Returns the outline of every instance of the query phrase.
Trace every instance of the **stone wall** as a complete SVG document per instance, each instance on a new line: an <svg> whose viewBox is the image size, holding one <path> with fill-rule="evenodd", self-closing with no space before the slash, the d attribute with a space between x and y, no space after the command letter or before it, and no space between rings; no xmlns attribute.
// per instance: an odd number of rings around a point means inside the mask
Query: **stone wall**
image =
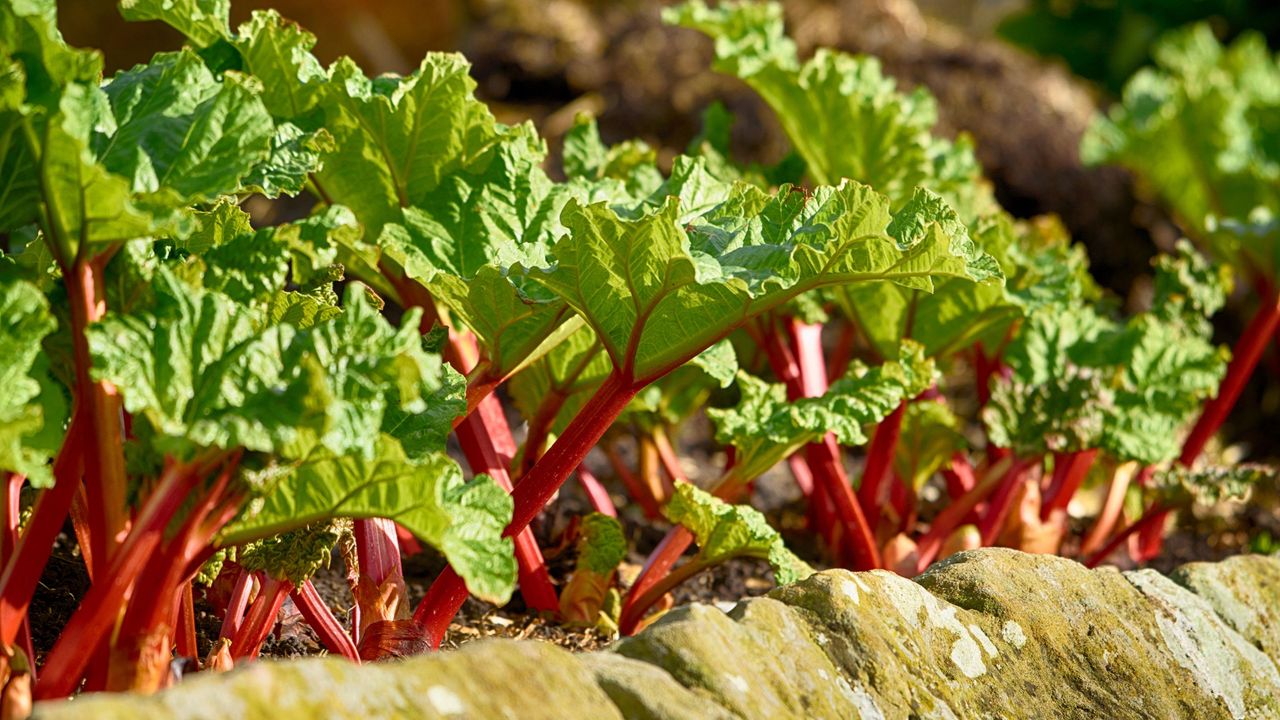
<svg viewBox="0 0 1280 720"><path fill-rule="evenodd" d="M151 697L87 696L72 701L37 705L36 718L150 719L365 718L635 718L659 720L826 718L1280 718L1280 559L1244 555L1221 563L1185 565L1167 578L1151 571L1088 570L1073 561L1000 549L962 552L912 581L886 572L827 571L763 597L744 601L728 614L703 604L677 608L647 630L603 653L575 655L543 643L499 641L478 642L459 651L396 663L357 667L335 658L259 664L227 674L193 678L173 689Z"/></svg>

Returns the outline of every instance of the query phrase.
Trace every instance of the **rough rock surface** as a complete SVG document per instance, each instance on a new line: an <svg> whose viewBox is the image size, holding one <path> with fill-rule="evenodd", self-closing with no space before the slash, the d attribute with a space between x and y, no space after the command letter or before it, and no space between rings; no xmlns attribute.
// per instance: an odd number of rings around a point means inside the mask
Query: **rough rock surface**
<svg viewBox="0 0 1280 720"><path fill-rule="evenodd" d="M260 664L225 675L198 677L153 697L95 696L37 706L35 717L56 720L71 718L382 718L637 718L661 720L755 718L1280 718L1280 558L1245 556L1215 564L1187 564L1167 578L1152 571L1089 570L1070 560L1000 549L961 552L913 581L887 572L829 571L739 605L727 614L704 604L681 607L609 652L577 655L540 643L491 641L442 655L358 668L335 658Z"/></svg>

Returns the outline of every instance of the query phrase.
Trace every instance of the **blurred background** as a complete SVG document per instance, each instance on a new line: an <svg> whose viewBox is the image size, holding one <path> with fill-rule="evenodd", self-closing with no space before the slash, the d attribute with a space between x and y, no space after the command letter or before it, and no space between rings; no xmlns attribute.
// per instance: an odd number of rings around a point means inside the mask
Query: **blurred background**
<svg viewBox="0 0 1280 720"><path fill-rule="evenodd" d="M1159 247L1168 251L1181 234L1159 207L1143 197L1125 171L1114 167L1085 168L1079 160L1079 140L1093 114L1111 103L1132 73L1150 62L1151 45L1164 31L1206 19L1222 41L1249 29L1262 32L1274 50L1280 43L1280 3L1275 0L786 0L789 29L804 56L820 45L876 55L904 88L924 85L938 98L940 134L970 133L1002 205L1019 217L1055 213L1088 249L1095 278L1132 310L1142 309L1150 298L1150 259ZM661 24L661 1L627 0L232 0L233 26L246 20L254 9L272 7L317 35L316 55L324 62L349 54L370 73L411 72L428 50L460 51L471 61L479 94L505 122L533 119L557 156L557 142L580 111L596 115L606 142L641 137L669 161L699 130L701 112L718 100L734 114L733 145L739 161L774 161L786 153L787 141L761 101L741 82L712 72L710 42L700 34ZM109 73L148 59L154 52L179 47L182 37L160 23L125 23L108 0L59 0L63 32L73 45L102 47ZM1280 437L1272 420L1280 410L1280 383L1265 383L1265 377L1280 377L1280 353L1273 349L1233 418L1234 436L1257 447L1280 449ZM1238 337L1247 316L1238 306L1218 316L1219 340L1227 343Z"/></svg>

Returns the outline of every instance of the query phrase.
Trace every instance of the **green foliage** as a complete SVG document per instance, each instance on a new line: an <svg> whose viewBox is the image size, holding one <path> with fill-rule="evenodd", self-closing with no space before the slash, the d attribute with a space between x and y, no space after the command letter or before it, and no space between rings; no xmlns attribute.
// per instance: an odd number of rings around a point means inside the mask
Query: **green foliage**
<svg viewBox="0 0 1280 720"><path fill-rule="evenodd" d="M1275 209L1280 203L1280 107L1280 65L1257 34L1245 34L1228 47L1220 46L1207 25L1196 25L1165 35L1155 47L1156 68L1140 70L1126 86L1122 103L1113 108L1107 119L1097 119L1082 143L1082 155L1087 161L1116 163L1129 168L1169 207L1189 236L1211 249L1218 259L1274 277L1280 267L1280 231L1275 222Z"/></svg>
<svg viewBox="0 0 1280 720"><path fill-rule="evenodd" d="M823 397L788 400L785 388L781 383L770 384L744 372L739 373L737 383L742 397L735 408L706 410L716 426L716 441L736 448L735 464L730 472L741 482L751 480L805 445L832 431L843 445L854 446L868 442L865 427L877 423L892 412L900 403L915 396L933 384L937 377L933 362L924 358L922 347L905 340L900 359L869 368L855 363L846 377L833 382Z"/></svg>
<svg viewBox="0 0 1280 720"><path fill-rule="evenodd" d="M574 572L560 595L561 614L570 622L597 625L606 630L616 631L615 619L603 612L610 594L617 592L611 587L616 568L626 557L627 543L622 526L616 518L597 513L584 515L578 527L577 560Z"/></svg>
<svg viewBox="0 0 1280 720"><path fill-rule="evenodd" d="M1243 464L1229 467L1186 468L1179 465L1158 472L1153 476L1152 491L1166 506L1177 507L1202 506L1209 507L1222 502L1247 500L1254 486L1261 482L1275 479L1277 472L1275 468L1261 465Z"/></svg>
<svg viewBox="0 0 1280 720"><path fill-rule="evenodd" d="M762 514L749 506L728 504L688 483L682 483L677 486L675 494L664 508L664 514L672 522L683 526L693 533L698 549L697 555L689 561L699 567L709 567L735 557L754 557L767 560L773 569L777 583L782 586L802 579L814 573L813 569L787 549L777 531L772 528Z"/></svg>
<svg viewBox="0 0 1280 720"><path fill-rule="evenodd" d="M1215 391L1225 370L1225 353L1188 327L1181 316L1171 322L1154 313L1139 314L1123 325L1109 320L1087 306L1051 306L1032 314L1006 350L1005 359L1011 370L1010 377L993 383L991 403L982 414L993 443L1030 455L1102 447L1120 459L1151 464L1170 460L1178 451L1180 429Z"/></svg>
<svg viewBox="0 0 1280 720"><path fill-rule="evenodd" d="M888 195L896 207L909 200L915 187L924 186L941 194L957 207L966 219L986 211L993 201L977 182L981 175L968 140L953 143L934 137L930 131L938 118L933 97L921 88L909 95L896 92L896 82L884 75L876 59L821 49L807 63L799 61L794 43L785 36L781 5L774 3L724 3L712 10L699 0L664 11L666 21L701 31L715 40L716 70L744 79L773 109L815 184L834 185L847 178L867 184Z"/></svg>
<svg viewBox="0 0 1280 720"><path fill-rule="evenodd" d="M0 403L0 469L24 474L35 487L49 486L52 478L47 464L61 443L61 425L67 413L66 399L48 375L48 362L41 350L41 341L55 329L56 324L45 298L35 286L19 280L6 280L0 274L0 347L8 348L0 362L0 387L6 388ZM0 269L5 260L0 257Z"/></svg>

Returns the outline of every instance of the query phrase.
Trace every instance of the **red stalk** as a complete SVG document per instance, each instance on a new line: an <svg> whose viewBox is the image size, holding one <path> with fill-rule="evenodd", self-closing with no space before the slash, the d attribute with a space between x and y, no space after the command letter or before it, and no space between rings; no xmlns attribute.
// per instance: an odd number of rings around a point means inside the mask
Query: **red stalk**
<svg viewBox="0 0 1280 720"><path fill-rule="evenodd" d="M678 456L665 429L660 425L654 427L651 434L653 443L657 450L662 466L671 482L663 486L668 499L674 492L674 488L671 483L688 482L688 478L681 467Z"/></svg>
<svg viewBox="0 0 1280 720"><path fill-rule="evenodd" d="M907 404L904 400L896 409L877 425L870 442L862 479L858 489L858 497L862 510L871 525L878 524L882 506L889 498L892 463L901 434L901 427Z"/></svg>
<svg viewBox="0 0 1280 720"><path fill-rule="evenodd" d="M84 649L97 647L114 625L120 611L125 605L135 582L162 541L165 528L180 508L198 477L200 466L195 463L181 463L169 461L155 489L148 498L130 532L98 582L92 585L56 642L46 661L44 675L37 690L38 698L65 697L74 691L92 655Z"/></svg>
<svg viewBox="0 0 1280 720"><path fill-rule="evenodd" d="M359 569L359 577L353 594L360 609L360 623L355 633L357 637L363 637L368 627L374 623L397 620L402 607L408 604L407 588L405 584L394 521L382 518L356 519L353 526ZM239 657L234 648L233 642L233 657Z"/></svg>
<svg viewBox="0 0 1280 720"><path fill-rule="evenodd" d="M178 614L179 621L176 630L176 652L180 657L197 658L198 654L197 633L196 635L193 589L191 581L187 581L183 585L180 596Z"/></svg>
<svg viewBox="0 0 1280 720"><path fill-rule="evenodd" d="M311 580L307 580L301 586L294 589L289 595L310 627L314 630L324 646L331 652L358 664L361 662L357 648L351 637L343 628L330 609L323 601Z"/></svg>
<svg viewBox="0 0 1280 720"><path fill-rule="evenodd" d="M665 595L681 583L690 579L709 567L701 563L690 561L660 576L655 576L657 579L640 592L624 611L624 615L620 621L620 631L625 635L632 634L649 609ZM622 630L622 622L626 623L627 630Z"/></svg>
<svg viewBox="0 0 1280 720"><path fill-rule="evenodd" d="M1082 556L1090 555L1111 533L1122 514L1125 495L1134 475L1136 464L1131 462L1116 469L1114 473L1103 505L1093 525L1082 541L1080 552ZM1141 471L1140 483L1144 484L1154 470L1154 466L1149 466Z"/></svg>
<svg viewBox="0 0 1280 720"><path fill-rule="evenodd" d="M120 395L113 385L104 381L93 382L90 375L91 363L86 332L88 325L102 318L106 311L100 264L110 257L108 252L95 261L76 260L72 269L72 276L65 281L70 305L72 343L77 386L82 389L80 400L85 403L89 426L86 431L86 451L91 461L84 464L84 478L89 510L97 515L89 522L90 556L100 569L109 561L127 527L126 478L123 450L123 412Z"/></svg>
<svg viewBox="0 0 1280 720"><path fill-rule="evenodd" d="M995 541L1004 525L1012 506L1018 485L1027 471L1034 467L1035 461L1016 460L1003 477L1001 484L997 487L986 511L980 519L978 526L983 546L989 546Z"/></svg>
<svg viewBox="0 0 1280 720"><path fill-rule="evenodd" d="M693 542L694 538L692 532L682 526L676 526L669 531L651 553L636 580L628 592L620 617L619 624L620 633L625 636L632 634L650 605L640 606L640 599L670 573L671 569Z"/></svg>
<svg viewBox="0 0 1280 720"><path fill-rule="evenodd" d="M659 510L673 491L671 481L663 477L660 469L661 461L657 447L649 435L639 431L634 436L636 442L638 459L638 478L648 497L653 498L654 504Z"/></svg>
<svg viewBox="0 0 1280 720"><path fill-rule="evenodd" d="M236 569L237 577L228 601L219 637L230 639L237 634L243 621L245 612L249 606L254 587L254 578L253 574L242 569Z"/></svg>
<svg viewBox="0 0 1280 720"><path fill-rule="evenodd" d="M87 443L85 423L89 421L77 391L71 420L61 449L53 465L54 486L42 492L36 503L32 517L8 559L0 579L0 646L12 645L25 622L29 603L80 484L80 476L83 466L83 452Z"/></svg>
<svg viewBox="0 0 1280 720"><path fill-rule="evenodd" d="M1206 403L1200 416L1184 443L1179 462L1190 467L1202 453L1208 442L1219 429L1233 408L1268 344L1280 326L1280 295L1267 283L1260 283L1264 303L1257 311L1233 349L1233 355L1216 397Z"/></svg>
<svg viewBox="0 0 1280 720"><path fill-rule="evenodd" d="M976 475L967 455L960 451L956 451L953 455L948 466L940 470L947 487L948 494L953 500L961 497L972 489L976 484Z"/></svg>
<svg viewBox="0 0 1280 720"><path fill-rule="evenodd" d="M1134 555L1134 561L1144 564L1159 555L1162 550L1165 529L1168 517L1172 514L1173 510L1169 508L1158 510L1158 516L1138 532L1138 546Z"/></svg>
<svg viewBox="0 0 1280 720"><path fill-rule="evenodd" d="M515 444L501 404L496 396L490 395L480 402L477 408L457 429L457 437L472 470L476 473L487 473L505 490L510 493L514 487L508 470L515 451ZM514 537L521 595L528 607L539 611L558 612L559 602L542 554L531 530L526 529Z"/></svg>
<svg viewBox="0 0 1280 720"><path fill-rule="evenodd" d="M1098 454L1097 448L1070 452L1058 452L1054 454L1054 471L1050 485L1044 496L1040 514L1042 522L1046 522L1055 510L1065 510L1087 475Z"/></svg>
<svg viewBox="0 0 1280 720"><path fill-rule="evenodd" d="M833 435L828 434L821 443L814 443L806 446L806 458L817 482L832 502L837 517L840 521L841 535L854 570L869 570L881 567L879 550L871 530L857 503L843 466L839 460L838 446Z"/></svg>
<svg viewBox="0 0 1280 720"><path fill-rule="evenodd" d="M547 452L521 480L513 493L515 508L512 521L504 534L510 537L525 529L594 446L642 386L616 372L610 375ZM424 637L433 649L438 647L451 621L468 595L465 584L452 568L448 567L433 583L424 599L415 612L414 619L424 626Z"/></svg>
<svg viewBox="0 0 1280 720"><path fill-rule="evenodd" d="M1100 550L1087 559L1084 564L1090 568L1095 567L1109 556L1126 540L1133 534L1153 525L1162 526L1170 509L1157 502L1147 509L1139 519L1118 533Z"/></svg>
<svg viewBox="0 0 1280 720"><path fill-rule="evenodd" d="M830 503L840 527L835 533L843 544L849 561L855 569L868 570L880 567L879 550L871 530L855 498L840 457L840 447L833 434L829 433L820 440L805 447L805 459L813 476L815 487L820 487ZM808 392L824 393L826 376L819 335L809 326L793 321L788 323L789 331L796 342L795 353L773 332L766 328L763 334L763 344L775 373L785 383L790 398L806 397Z"/></svg>
<svg viewBox="0 0 1280 720"><path fill-rule="evenodd" d="M607 490L597 478L586 468L585 464L580 464L577 470L578 481L588 497L594 511L614 518L618 517L617 510Z"/></svg>
<svg viewBox="0 0 1280 720"><path fill-rule="evenodd" d="M277 616L284 601L293 588L289 581L272 578L263 573L260 578L260 592L247 613L245 621L232 641L230 651L232 658L238 660L246 658L256 659L263 643L274 627Z"/></svg>
<svg viewBox="0 0 1280 720"><path fill-rule="evenodd" d="M456 429L456 435L469 465L474 473L486 473L509 493L513 490L510 468L516 452L516 444L501 403L497 397L491 394L479 401L474 412L470 413ZM521 594L527 606L538 611L559 612L559 601L544 559L531 530L527 529L515 536L514 542ZM478 363L478 349L473 334L450 332L450 361L462 372L468 372Z"/></svg>

